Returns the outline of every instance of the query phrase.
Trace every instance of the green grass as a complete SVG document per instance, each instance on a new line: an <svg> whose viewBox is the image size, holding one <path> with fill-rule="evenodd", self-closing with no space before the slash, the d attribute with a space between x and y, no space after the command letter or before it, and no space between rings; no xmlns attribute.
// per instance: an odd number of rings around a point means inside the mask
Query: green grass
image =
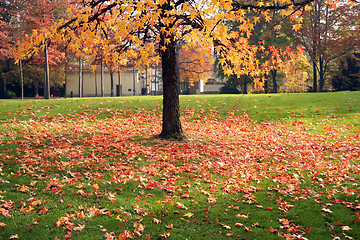
<svg viewBox="0 0 360 240"><path fill-rule="evenodd" d="M359 192L360 181L359 176L360 92L244 95L197 95L180 97L183 127L188 139L183 142L165 141L153 137L161 131L162 98L157 96L104 98L33 100L0 100L0 239L16 238L23 239L64 239L71 233L71 239L114 239L127 234L135 238L161 239L167 237L172 239L290 239L303 236L308 239L360 239Z"/></svg>
<svg viewBox="0 0 360 240"><path fill-rule="evenodd" d="M335 92L333 93L311 93L283 94L241 95L184 95L180 96L180 101L181 109L192 109L199 114L212 112L216 112L222 116L227 116L232 109L235 114L242 114L246 113L257 121L290 121L299 119L308 121L325 116L328 117L338 117L347 119L351 121L353 117L359 116L360 106L360 92ZM156 112L161 114L162 100L162 96L147 96L143 97L126 97L104 98L86 98L82 99L74 98L62 99L40 100L29 99L21 100L0 100L0 120L5 120L14 117L21 120L36 116L56 116L60 114L64 116L76 117L79 114L85 113L91 115L96 115L101 119L111 116L113 109L122 109L132 111L139 108L147 110L157 109Z"/></svg>

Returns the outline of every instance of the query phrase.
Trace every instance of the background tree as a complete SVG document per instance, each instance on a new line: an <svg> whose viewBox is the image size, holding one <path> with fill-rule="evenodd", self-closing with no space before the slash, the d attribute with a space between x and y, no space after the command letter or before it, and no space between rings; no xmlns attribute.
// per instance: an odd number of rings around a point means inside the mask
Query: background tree
<svg viewBox="0 0 360 240"><path fill-rule="evenodd" d="M25 40L27 35L31 35L37 29L48 27L58 18L61 12L62 16L64 11L59 11L60 8L64 9L64 0L56 0L52 1L48 0L31 0L27 1L23 0L12 0L10 1L2 1L0 7L0 35L4 41L0 41L0 51L3 57L0 63L2 71L2 77L1 81L3 86L3 90L6 89L7 84L13 90L18 92L18 88L20 85L20 75L16 76L14 73L19 66L15 66L14 57L13 53L9 51L15 44ZM38 80L33 78L34 74L28 73L33 76L29 78L26 77L27 64L35 64L44 71L45 59L45 54L39 54L23 62L24 64L23 70L25 71L24 77L27 78L25 84L34 86L36 97L38 94L38 90L42 85L44 77L44 73ZM57 50L57 46L53 45L48 50L49 54L48 58L48 62L54 66L59 66L61 53ZM44 49L39 49L37 53L44 53ZM59 80L56 79L52 84ZM30 79L35 82L29 82ZM34 67L28 68L33 69Z"/></svg>
<svg viewBox="0 0 360 240"><path fill-rule="evenodd" d="M213 73L213 60L208 56L202 56L200 50L201 46L192 47L190 48L188 44L178 40L177 48L176 46L178 62L177 60L178 78L188 91L191 86L194 86L194 83L201 80L206 83L207 78L212 71Z"/></svg>
<svg viewBox="0 0 360 240"><path fill-rule="evenodd" d="M286 77L284 79L284 84L285 92L289 93L294 92L306 92L308 89L308 73L311 68L310 64L306 58L306 56L302 55L304 56L298 56L296 60L297 61L289 62L286 73Z"/></svg>
<svg viewBox="0 0 360 240"><path fill-rule="evenodd" d="M340 91L347 90L360 90L360 53L354 53L354 54L347 56L345 60L341 61L337 74L333 76L332 80L332 84L335 89L336 90Z"/></svg>
<svg viewBox="0 0 360 240"><path fill-rule="evenodd" d="M359 4L349 4L345 1L334 2L336 8L327 4L327 1L323 0L315 0L311 6L309 6L310 11L304 14L303 23L301 29L298 33L302 41L304 47L311 59L313 70L313 82L312 91L323 91L324 89L328 71L331 69L331 65L335 64L342 60L347 54L360 46L358 36L360 32L358 19L360 18Z"/></svg>

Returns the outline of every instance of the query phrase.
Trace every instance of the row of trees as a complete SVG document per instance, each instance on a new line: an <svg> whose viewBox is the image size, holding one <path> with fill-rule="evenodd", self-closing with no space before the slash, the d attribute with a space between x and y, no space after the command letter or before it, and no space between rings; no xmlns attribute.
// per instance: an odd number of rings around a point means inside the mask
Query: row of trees
<svg viewBox="0 0 360 240"><path fill-rule="evenodd" d="M330 5L324 0L315 0L301 16L293 16L296 20L298 24L293 24L288 17L284 19L277 9L273 9L271 14L273 21L269 22L264 21L263 24L255 26L252 36L249 38L254 42L259 42L264 40L267 45L274 46L279 49L288 46L301 46L304 50L306 56L297 56L295 61L289 61L287 66L280 72L276 69L271 70L268 74L266 83L263 90L265 92L279 92L280 84L277 82L282 79L282 86L289 92L295 92L337 90L360 90L360 74L358 68L360 67L359 50L360 44L359 40L360 26L360 8L359 4L348 4L344 1L336 2L334 7ZM220 77L227 80L223 90L225 92L239 93L241 88L243 93L247 93L247 85L252 82L252 78L248 76L242 76L239 78L235 75L230 77L224 76L221 67L218 71ZM252 13L247 17L253 17L257 14ZM281 26L275 25L281 21ZM236 28L236 22L232 23Z"/></svg>
<svg viewBox="0 0 360 240"><path fill-rule="evenodd" d="M273 9L270 14L273 21L265 21L255 26L251 38L253 43L265 40L267 46L275 46L280 49L290 45L299 45L303 46L312 65L312 71L308 71L309 66L301 59L300 64L288 66L294 71L283 78L284 73L280 74L281 78L285 79L284 88L288 91L322 91L331 87L336 90L347 90L358 89L359 83L356 54L359 44L359 40L357 36L359 29L359 6L342 3L338 3L336 9L326 4L326 0L316 0L302 16L296 18L301 27L294 25L288 18L284 18L277 9ZM7 86L16 84L20 86L20 67L14 64L14 57L8 46L21 40L25 35L30 34L32 29L39 29L50 24L54 20L64 16L66 1L44 1L34 0L28 1L14 0L2 2L0 6L1 13L0 26L2 45L0 46L1 92L2 96L8 95ZM204 58L199 51L200 47L194 47L190 49L184 41L178 41L176 49L179 60L177 74L179 79L187 82L188 86L193 85L195 81L206 78L212 67L208 59ZM75 55L68 51L67 58L56 49L65 47L52 44L49 49L49 58L51 87L61 87L64 83L64 73L76 67L64 64L69 59L74 61ZM43 87L45 55L43 51L39 56L35 56L23 64L24 78L23 84L28 88L32 88L34 97L39 95L39 87ZM239 78L233 76L229 78L219 71L219 76L227 81L223 92L238 92L239 85L243 92L247 94L247 85L252 82L252 78L248 76ZM274 69L269 72L265 86L264 92L279 92L279 87L279 71ZM114 64L108 61L107 66L112 74L118 68L118 64ZM97 56L91 60L93 64L99 64L101 56ZM247 13L247 18L256 18L257 13ZM240 23L233 22L232 29L236 29ZM77 52L78 57L83 57L83 53ZM307 89L310 80L312 87ZM304 78L308 80L304 85ZM281 22L281 27L277 24Z"/></svg>
<svg viewBox="0 0 360 240"><path fill-rule="evenodd" d="M120 62L136 58L140 67L161 63L163 84L163 120L162 137L183 138L179 110L179 95L177 63L178 56L176 49L180 42L189 49L197 49L197 55L201 57L200 63L204 63L203 57L207 56L210 61L216 58L222 72L226 76L246 77L252 80L255 87L264 88L269 81L265 81L271 75L274 88L278 71L283 71L287 74L293 74L296 60L303 52L302 48L288 36L293 30L303 34L300 30L310 27L312 39L301 38L304 47L312 58L314 69L314 90L324 86L324 63L327 59L322 51L320 40L334 38L330 33L328 19L336 14L335 8L339 9L343 6L353 9L358 7L354 1L344 2L339 1L305 0L294 1L286 0L269 1L211 0L150 0L146 1L132 0L74 0L66 5L67 14L64 18L33 32L32 36L26 37L18 44L15 56L19 61L32 58L40 52L47 52L46 46L65 46L78 57L85 55L102 58L107 63L116 65ZM324 8L329 15L324 21L320 13ZM327 30L321 35L321 27L325 24ZM350 31L358 30L355 22ZM340 28L340 23L333 26L335 30ZM304 24L308 16L310 23ZM316 73L320 76L318 85Z"/></svg>
<svg viewBox="0 0 360 240"><path fill-rule="evenodd" d="M103 67L108 68L113 80L116 71L123 67L130 67L127 63L137 61L135 54L125 62L123 59L117 63L110 60L114 53L98 54L94 56L86 56L88 45L74 51L70 51L75 47L66 42L56 43L52 42L44 43L44 48L39 50L38 54L33 54L30 58L24 59L16 64L13 49L17 43L24 41L27 37L43 28L51 26L53 22L61 18L66 17L66 13L70 5L70 1L62 0L51 1L47 0L12 0L0 2L0 82L1 86L0 93L0 98L9 98L14 96L14 93L10 91L16 89L18 95L20 89L27 89L22 95L39 97L39 90L47 91L46 84L49 81L48 85L57 89L66 86L66 74L72 71L79 71L80 73L85 60L95 70L95 66L99 66L101 73ZM211 66L205 57L198 56L199 52L196 48L189 49L184 42L178 42L177 46L178 62L178 77L185 80L187 86L191 86L199 79L204 79L207 73L211 70ZM105 39L112 39L113 44L121 44L114 41L109 32L101 37ZM79 75L79 86L82 86L86 80ZM159 66L153 64L152 66L147 65L143 68L153 67L157 68ZM115 95L112 83L111 97ZM99 90L99 95L103 96L103 90ZM104 48L102 45L94 46L91 47ZM49 77L46 76L48 71ZM31 93L28 89L32 89Z"/></svg>

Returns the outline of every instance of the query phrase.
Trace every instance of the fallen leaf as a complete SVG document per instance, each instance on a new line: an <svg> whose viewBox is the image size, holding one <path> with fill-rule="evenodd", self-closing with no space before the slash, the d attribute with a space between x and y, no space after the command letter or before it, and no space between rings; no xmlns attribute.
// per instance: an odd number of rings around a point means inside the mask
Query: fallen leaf
<svg viewBox="0 0 360 240"><path fill-rule="evenodd" d="M213 197L210 197L207 199L209 203L216 203L217 199Z"/></svg>
<svg viewBox="0 0 360 240"><path fill-rule="evenodd" d="M235 217L241 218L245 218L245 219L249 217L250 216L242 214L238 214L234 216L237 216Z"/></svg>
<svg viewBox="0 0 360 240"><path fill-rule="evenodd" d="M179 202L176 202L177 207L181 209L187 210L188 208L186 206Z"/></svg>
<svg viewBox="0 0 360 240"><path fill-rule="evenodd" d="M331 209L323 208L320 210L326 213L334 213L330 210Z"/></svg>
<svg viewBox="0 0 360 240"><path fill-rule="evenodd" d="M191 217L195 214L191 213L188 213L184 214L184 217Z"/></svg>
<svg viewBox="0 0 360 240"><path fill-rule="evenodd" d="M353 229L348 226L343 226L342 229L342 231L348 231Z"/></svg>
<svg viewBox="0 0 360 240"><path fill-rule="evenodd" d="M165 238L166 238L170 237L171 233L169 232L165 232L164 234L160 234L160 237Z"/></svg>
<svg viewBox="0 0 360 240"><path fill-rule="evenodd" d="M18 234L14 234L16 235L11 235L9 239L18 239L19 238Z"/></svg>
<svg viewBox="0 0 360 240"><path fill-rule="evenodd" d="M79 223L78 226L73 228L74 231L81 231L85 228L85 224L80 225Z"/></svg>
<svg viewBox="0 0 360 240"><path fill-rule="evenodd" d="M153 218L152 222L157 224L161 223L161 220L157 219L158 218Z"/></svg>

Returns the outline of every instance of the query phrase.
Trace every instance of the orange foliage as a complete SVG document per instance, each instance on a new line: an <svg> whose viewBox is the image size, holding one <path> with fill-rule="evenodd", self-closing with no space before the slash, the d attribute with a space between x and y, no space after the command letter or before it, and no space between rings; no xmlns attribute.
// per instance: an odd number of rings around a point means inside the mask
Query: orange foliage
<svg viewBox="0 0 360 240"><path fill-rule="evenodd" d="M196 81L202 80L206 82L208 75L212 72L212 67L213 59L208 56L202 56L199 50L200 46L194 48L190 48L186 45L182 45L179 51L178 65L180 72L180 78L181 82L186 82L189 86L193 86Z"/></svg>

